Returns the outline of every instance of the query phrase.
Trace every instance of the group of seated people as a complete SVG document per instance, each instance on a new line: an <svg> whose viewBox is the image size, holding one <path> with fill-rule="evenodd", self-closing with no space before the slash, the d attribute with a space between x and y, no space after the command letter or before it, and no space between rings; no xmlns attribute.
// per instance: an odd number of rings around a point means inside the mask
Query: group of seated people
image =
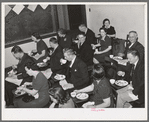
<svg viewBox="0 0 149 122"><path fill-rule="evenodd" d="M50 48L49 49L45 43L37 32L32 34L31 38L36 44L36 49L28 53L28 54L23 51L20 46L14 46L11 51L13 56L18 60L18 64L13 66L8 74L5 79L5 101L7 107L24 108L42 108L48 105L48 107L52 108L56 107L61 108L72 108L76 107L74 102L70 94L71 92L75 92L76 94L84 92L92 92L92 95L90 97L89 102L95 102L91 105L87 104L86 108L109 108L116 107L121 108L125 107L125 104L134 101L138 100L144 108L144 72L144 48L142 44L138 42L138 36L136 31L129 31L129 43L126 43L125 50L122 54L118 54L122 58L117 58L116 61L125 63L125 65L118 64L117 69L114 71L117 73L117 77L115 79L119 76L124 76L124 80L128 80L129 85L121 89L117 90L117 101L115 106L113 100L113 94L111 86L109 80L111 79L107 77L105 58L112 54L112 41L115 37L116 33L114 27L110 26L110 22L108 18L103 21L103 27L99 29L100 37L96 38L94 32L88 28L87 28L85 24L81 24L78 28L79 32L73 34L69 34L65 29L59 29L57 32L58 36L50 38L49 41ZM27 102L23 99L26 97L19 97L15 99L13 90L25 91L28 95L33 97L32 101ZM58 74L64 75L67 82L64 86L56 85L60 83L53 79ZM89 73L89 68L91 67L92 71L93 72ZM31 85L32 89L27 88ZM62 88L65 87L66 89Z"/></svg>

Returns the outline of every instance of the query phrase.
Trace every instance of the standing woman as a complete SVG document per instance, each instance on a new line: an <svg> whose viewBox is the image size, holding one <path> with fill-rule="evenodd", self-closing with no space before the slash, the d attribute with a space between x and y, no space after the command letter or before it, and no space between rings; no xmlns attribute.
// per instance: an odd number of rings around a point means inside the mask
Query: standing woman
<svg viewBox="0 0 149 122"><path fill-rule="evenodd" d="M95 45L92 45L92 48L95 49L97 47L101 46L99 51L97 50L95 50L94 55L94 56L93 60L94 64L100 63L104 63L104 60L105 56L109 56L111 52L110 50L112 49L111 43L111 39L106 35L106 29L104 28L100 28L100 32L101 36L99 39L99 43Z"/></svg>
<svg viewBox="0 0 149 122"><path fill-rule="evenodd" d="M37 71L31 69L32 64L28 64L28 65L25 69L28 75L33 76L33 81L31 82L26 82L25 81L24 86L21 86L17 88L21 90L22 90L34 97L35 97L35 99L29 102L27 102L23 101L23 98L16 99L14 102L14 106L17 108L41 108L48 104L49 100L49 96L48 92L49 88L47 79L41 72ZM33 89L31 90L26 87L28 85L32 85Z"/></svg>
<svg viewBox="0 0 149 122"><path fill-rule="evenodd" d="M106 19L103 20L103 24L102 28L105 28L107 33L107 37L108 36L113 39L114 37L115 39L116 33L116 32L113 26L110 25L110 20L106 18Z"/></svg>
<svg viewBox="0 0 149 122"><path fill-rule="evenodd" d="M42 62L44 58L45 59L48 55L48 50L47 52L48 48L46 44L41 38L39 34L39 33L36 32L31 35L31 39L37 44L36 47L36 49L31 51L34 53L35 53L37 54L33 57L37 60L37 63Z"/></svg>

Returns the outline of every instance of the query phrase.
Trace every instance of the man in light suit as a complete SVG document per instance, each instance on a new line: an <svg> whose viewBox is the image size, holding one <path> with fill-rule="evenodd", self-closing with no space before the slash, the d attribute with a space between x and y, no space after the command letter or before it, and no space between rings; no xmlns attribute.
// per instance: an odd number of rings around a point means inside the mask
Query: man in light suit
<svg viewBox="0 0 149 122"><path fill-rule="evenodd" d="M87 69L87 65L80 59L77 57L72 49L64 49L63 52L64 52L64 56L66 60L70 61L70 65L69 63L68 68L69 69L66 74L67 80L68 83L73 86L74 89L81 89L89 85L89 77Z"/></svg>
<svg viewBox="0 0 149 122"><path fill-rule="evenodd" d="M144 60L141 60L140 57L139 52L137 50L133 49L127 52L127 57L129 62L132 66L130 73L131 81L131 82L128 86L123 88L119 90L117 90L118 95L117 100L117 107L120 108L124 107L124 106L126 102L130 102L133 101L138 100L140 104L144 105L144 78L145 74L144 69ZM119 70L118 75L124 75L125 73L121 71L120 72Z"/></svg>

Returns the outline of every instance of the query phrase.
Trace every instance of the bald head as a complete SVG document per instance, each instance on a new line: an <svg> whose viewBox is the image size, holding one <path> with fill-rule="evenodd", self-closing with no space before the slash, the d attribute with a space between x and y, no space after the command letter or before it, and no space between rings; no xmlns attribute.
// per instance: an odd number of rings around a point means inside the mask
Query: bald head
<svg viewBox="0 0 149 122"><path fill-rule="evenodd" d="M138 35L136 31L130 31L129 34L129 40L131 43L135 43L138 39Z"/></svg>

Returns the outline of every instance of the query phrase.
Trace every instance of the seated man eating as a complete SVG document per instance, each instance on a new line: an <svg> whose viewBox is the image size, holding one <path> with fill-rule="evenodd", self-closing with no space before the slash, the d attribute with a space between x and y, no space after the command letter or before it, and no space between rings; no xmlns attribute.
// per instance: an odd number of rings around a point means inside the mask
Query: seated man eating
<svg viewBox="0 0 149 122"><path fill-rule="evenodd" d="M12 68L15 68L15 72L12 70L9 74L7 78L6 76L5 82L6 80L5 85L5 95L8 96L4 98L9 99L8 103L9 102L8 104L6 100L6 105L14 104L12 103L13 101L13 97L12 90L16 88L16 87L21 85L25 83L23 82L30 82L32 81L32 77L27 74L26 75L25 66L28 62L34 63L35 64L33 59L25 53L23 51L19 46L14 46L11 51L14 57L18 60L19 60L18 64L16 64L18 65ZM33 66L36 70L37 67L33 65Z"/></svg>
<svg viewBox="0 0 149 122"><path fill-rule="evenodd" d="M63 51L65 59L69 61L70 62L67 68L66 75L68 84L67 84L70 89L70 87L76 89L81 89L89 85L89 77L87 69L87 65L80 59L77 57L72 49L67 49L69 48L63 50Z"/></svg>
<svg viewBox="0 0 149 122"><path fill-rule="evenodd" d="M144 86L144 60L140 59L140 55L138 51L134 49L132 49L128 51L127 54L128 61L129 61L131 65L129 66L131 66L130 75L130 84L128 86L121 89L117 90L118 95L117 100L117 108L121 108L125 107L125 103L126 103L137 100L139 101L140 105L144 106L144 93L145 95ZM118 75L124 75L126 74L122 71L120 71L119 70Z"/></svg>

